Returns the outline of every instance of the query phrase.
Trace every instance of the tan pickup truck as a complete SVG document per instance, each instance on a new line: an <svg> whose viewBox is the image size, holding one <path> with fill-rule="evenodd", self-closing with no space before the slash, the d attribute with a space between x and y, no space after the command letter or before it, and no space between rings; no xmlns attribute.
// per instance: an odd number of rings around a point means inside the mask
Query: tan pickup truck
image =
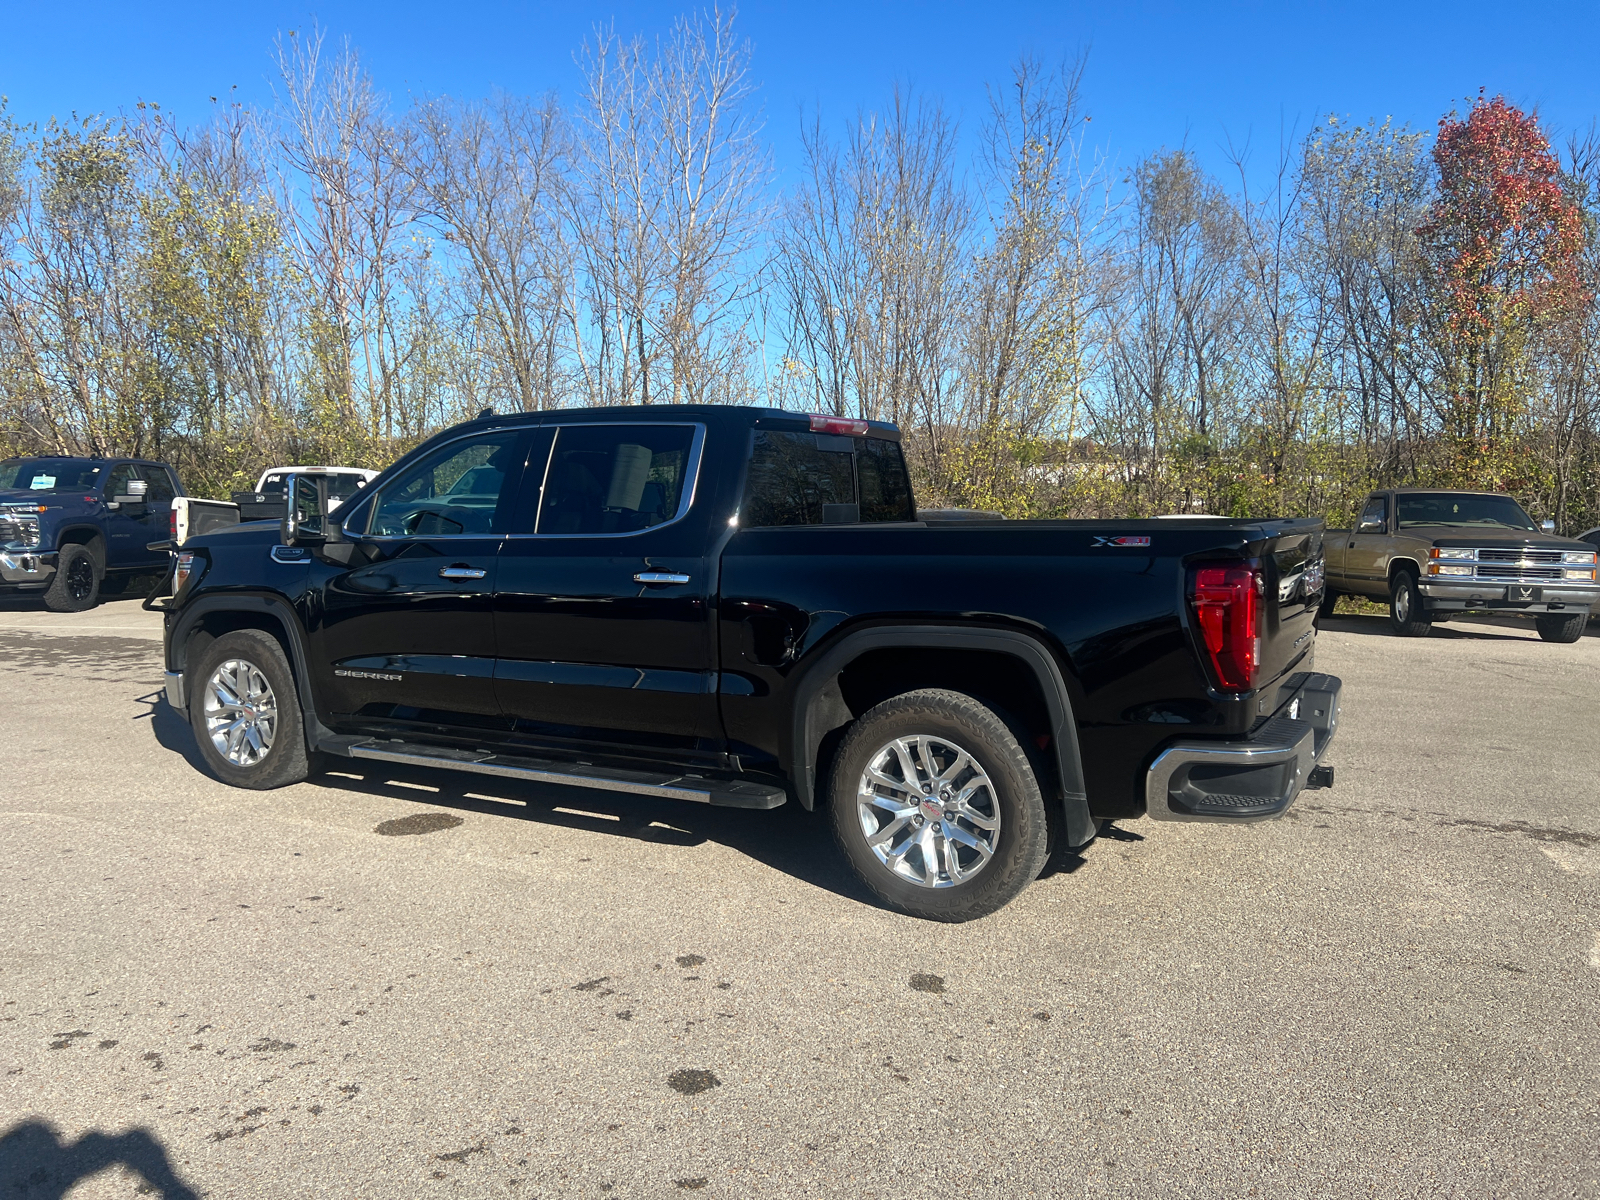
<svg viewBox="0 0 1600 1200"><path fill-rule="evenodd" d="M1502 494L1397 488L1371 494L1354 531L1330 529L1325 534L1326 585L1321 613L1329 615L1339 594L1361 595L1388 601L1394 632L1404 636L1426 636L1433 622L1467 610L1510 611L1532 615L1541 638L1555 642L1576 642L1583 634L1591 608L1600 598L1595 544L1553 536L1553 523L1537 524L1513 498Z"/></svg>

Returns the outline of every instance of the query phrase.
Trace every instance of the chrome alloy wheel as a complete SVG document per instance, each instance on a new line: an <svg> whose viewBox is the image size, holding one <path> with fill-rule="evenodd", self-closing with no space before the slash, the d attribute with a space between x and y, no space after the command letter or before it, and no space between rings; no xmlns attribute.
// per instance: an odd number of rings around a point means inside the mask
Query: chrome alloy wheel
<svg viewBox="0 0 1600 1200"><path fill-rule="evenodd" d="M955 743L928 734L898 738L879 749L868 762L857 787L858 815L867 843L880 862L898 877L925 888L947 888L969 881L986 867L997 849L1002 815L993 783L973 757Z"/></svg>
<svg viewBox="0 0 1600 1200"><path fill-rule="evenodd" d="M262 672L255 664L239 659L229 659L220 664L205 683L203 704L207 732L218 753L231 765L249 768L259 763L271 749L276 730L278 711L273 690Z"/></svg>
<svg viewBox="0 0 1600 1200"><path fill-rule="evenodd" d="M1403 624L1410 620L1411 593L1409 586L1401 582L1394 593L1394 606L1396 618Z"/></svg>

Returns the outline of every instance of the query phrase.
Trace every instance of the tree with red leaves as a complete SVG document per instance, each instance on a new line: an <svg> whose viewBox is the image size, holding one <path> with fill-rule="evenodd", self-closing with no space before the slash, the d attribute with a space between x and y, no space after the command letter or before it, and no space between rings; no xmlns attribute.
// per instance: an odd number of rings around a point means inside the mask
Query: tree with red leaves
<svg viewBox="0 0 1600 1200"><path fill-rule="evenodd" d="M1427 222L1417 231L1432 269L1435 304L1432 340L1439 354L1444 395L1442 421L1448 457L1444 472L1456 485L1507 486L1519 473L1515 443L1529 393L1528 352L1535 334L1586 299L1578 268L1585 235L1581 210L1568 194L1561 167L1534 115L1524 113L1498 96L1487 101L1480 95L1464 121L1453 114L1441 120L1433 153L1438 191Z"/></svg>

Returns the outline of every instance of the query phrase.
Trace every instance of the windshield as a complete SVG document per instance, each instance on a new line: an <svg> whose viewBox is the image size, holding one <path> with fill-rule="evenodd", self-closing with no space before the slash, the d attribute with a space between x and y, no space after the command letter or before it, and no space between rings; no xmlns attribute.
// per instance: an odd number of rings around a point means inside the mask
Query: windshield
<svg viewBox="0 0 1600 1200"><path fill-rule="evenodd" d="M1448 493L1428 494L1401 494L1396 498L1399 528L1431 526L1514 529L1520 531L1537 532L1537 526L1516 501L1507 496L1471 495Z"/></svg>
<svg viewBox="0 0 1600 1200"><path fill-rule="evenodd" d="M64 492L98 489L103 463L77 459L47 458L19 458L0 461L0 488L42 492Z"/></svg>

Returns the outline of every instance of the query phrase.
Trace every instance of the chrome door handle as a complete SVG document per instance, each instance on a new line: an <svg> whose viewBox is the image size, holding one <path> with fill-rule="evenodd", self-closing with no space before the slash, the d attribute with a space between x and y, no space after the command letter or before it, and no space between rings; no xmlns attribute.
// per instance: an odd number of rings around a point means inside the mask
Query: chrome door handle
<svg viewBox="0 0 1600 1200"><path fill-rule="evenodd" d="M440 578L460 580L483 579L487 573L485 569L470 568L461 566L449 566L440 569L439 574Z"/></svg>
<svg viewBox="0 0 1600 1200"><path fill-rule="evenodd" d="M634 581L643 584L686 584L690 582L690 575L661 571L645 571L634 574Z"/></svg>

